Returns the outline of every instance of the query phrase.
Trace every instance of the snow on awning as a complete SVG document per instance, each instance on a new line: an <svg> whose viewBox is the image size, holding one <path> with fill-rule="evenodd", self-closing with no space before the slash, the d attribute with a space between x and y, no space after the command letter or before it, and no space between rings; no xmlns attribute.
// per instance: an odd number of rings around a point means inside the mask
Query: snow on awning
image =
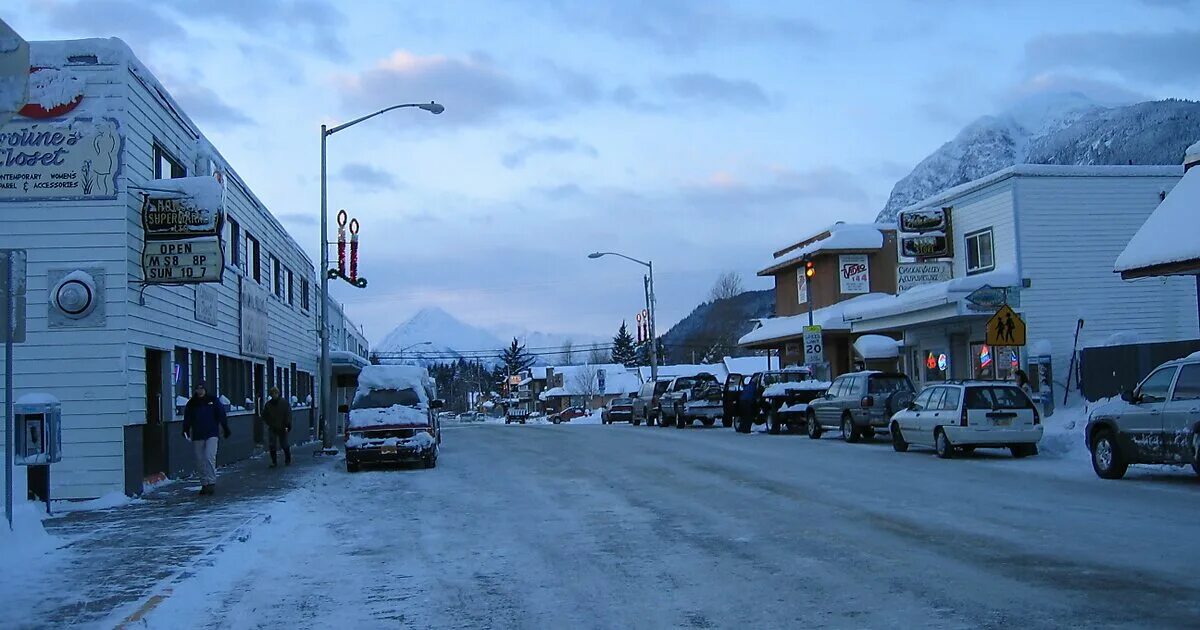
<svg viewBox="0 0 1200 630"><path fill-rule="evenodd" d="M760 275L768 275L779 269L795 263L807 256L826 251L879 250L883 245L883 233L879 230L885 226L870 224L866 225L856 224L836 224L829 229L830 236L795 250L790 251L775 259L765 268L757 273Z"/></svg>
<svg viewBox="0 0 1200 630"><path fill-rule="evenodd" d="M761 326L740 338L738 344L744 346L781 341L802 336L804 327L809 326L809 317L807 313L799 315L771 318L761 320ZM891 297L888 293L868 293L828 306L814 310L812 320L814 325L822 326L823 332L838 331L848 331L851 325L843 319L847 308L861 304L868 304Z"/></svg>
<svg viewBox="0 0 1200 630"><path fill-rule="evenodd" d="M881 335L863 335L854 342L854 349L864 360L887 359L898 358L900 353L900 341Z"/></svg>
<svg viewBox="0 0 1200 630"><path fill-rule="evenodd" d="M955 302L962 302L969 293L986 285L994 287L1018 287L1021 281L1014 267L1006 266L984 273L915 287L899 295L887 295L882 299L864 303L850 305L845 311L845 319L855 322L908 313Z"/></svg>
<svg viewBox="0 0 1200 630"><path fill-rule="evenodd" d="M1193 167L1187 171L1173 189L1151 214L1131 239L1116 261L1113 271L1129 276L1154 275L1155 267L1164 273L1200 273L1200 240L1197 236L1197 226L1200 221L1200 167ZM1192 148L1200 154L1200 142Z"/></svg>

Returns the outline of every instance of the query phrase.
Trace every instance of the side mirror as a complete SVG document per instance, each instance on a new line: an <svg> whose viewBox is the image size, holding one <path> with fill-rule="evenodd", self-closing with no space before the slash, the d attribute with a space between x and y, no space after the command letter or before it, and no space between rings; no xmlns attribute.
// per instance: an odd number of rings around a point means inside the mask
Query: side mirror
<svg viewBox="0 0 1200 630"><path fill-rule="evenodd" d="M1135 392L1131 392L1127 390L1122 390L1120 396L1123 401L1130 403L1137 403L1139 398Z"/></svg>
<svg viewBox="0 0 1200 630"><path fill-rule="evenodd" d="M430 402L429 409L437 409L444 408L445 404L444 400L440 399L435 399Z"/></svg>
<svg viewBox="0 0 1200 630"><path fill-rule="evenodd" d="M911 402L905 407L910 411L917 411L919 410L919 406L915 402Z"/></svg>
<svg viewBox="0 0 1200 630"><path fill-rule="evenodd" d="M344 414L349 413L350 409L349 405L342 404L344 405L339 405L338 409L338 413Z"/></svg>

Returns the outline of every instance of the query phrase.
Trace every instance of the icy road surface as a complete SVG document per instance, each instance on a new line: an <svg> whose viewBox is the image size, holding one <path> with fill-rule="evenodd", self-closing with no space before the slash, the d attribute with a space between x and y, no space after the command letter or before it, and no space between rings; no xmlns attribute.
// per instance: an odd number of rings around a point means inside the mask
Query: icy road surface
<svg viewBox="0 0 1200 630"><path fill-rule="evenodd" d="M1100 481L1087 469L1061 471L1062 462L1010 459L999 453L943 462L924 450L897 455L886 442L848 446L832 435L816 443L803 436L739 435L728 429L689 430L620 426L478 426L449 428L437 470L386 470L349 474L332 464L308 470L312 482L264 509L270 514L247 541L231 546L179 585L142 621L150 627L668 628L925 628L1200 627L1200 481L1185 473L1142 472L1123 482Z"/></svg>

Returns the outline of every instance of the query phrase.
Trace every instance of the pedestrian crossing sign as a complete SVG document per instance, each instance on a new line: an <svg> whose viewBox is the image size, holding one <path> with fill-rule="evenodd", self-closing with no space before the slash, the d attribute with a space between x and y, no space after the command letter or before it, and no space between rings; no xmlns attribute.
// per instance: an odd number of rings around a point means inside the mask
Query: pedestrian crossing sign
<svg viewBox="0 0 1200 630"><path fill-rule="evenodd" d="M997 311L988 321L986 327L986 344L993 346L1026 346L1026 323L1006 304L1000 307Z"/></svg>

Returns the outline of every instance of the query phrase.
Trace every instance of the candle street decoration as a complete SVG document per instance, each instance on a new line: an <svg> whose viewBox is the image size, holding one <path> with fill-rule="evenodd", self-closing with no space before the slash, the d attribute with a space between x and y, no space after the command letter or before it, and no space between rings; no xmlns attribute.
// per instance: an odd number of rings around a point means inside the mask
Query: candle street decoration
<svg viewBox="0 0 1200 630"><path fill-rule="evenodd" d="M344 209L339 211L337 218L338 228L337 235L338 257L338 268L327 270L328 278L333 279L341 278L357 288L366 288L368 279L358 276L358 235L360 228L359 222L355 219L350 219ZM350 233L349 246L349 268L347 274L347 240L346 235L347 227Z"/></svg>

